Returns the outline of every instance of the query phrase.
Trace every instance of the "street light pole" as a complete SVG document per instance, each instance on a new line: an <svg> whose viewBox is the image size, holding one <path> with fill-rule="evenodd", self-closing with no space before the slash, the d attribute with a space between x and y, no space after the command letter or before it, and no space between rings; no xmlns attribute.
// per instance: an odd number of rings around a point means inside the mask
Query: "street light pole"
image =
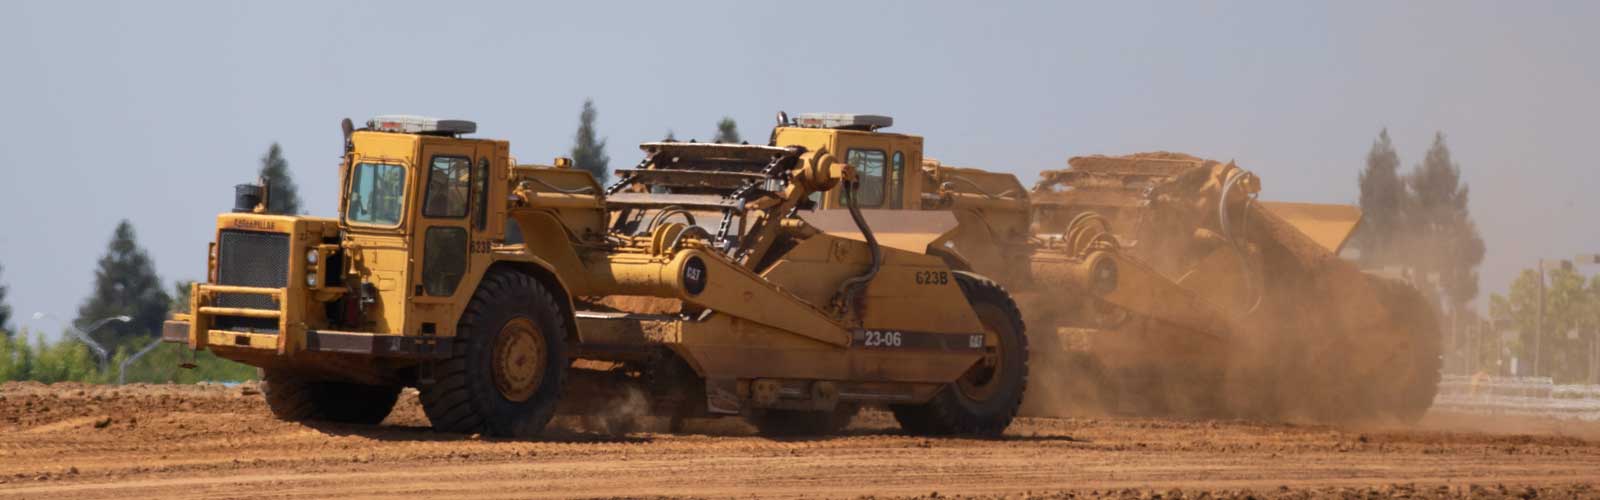
<svg viewBox="0 0 1600 500"><path fill-rule="evenodd" d="M1590 325L1590 354L1588 358L1589 372L1589 379L1592 384L1600 384L1600 325ZM1600 264L1600 254L1580 254L1575 258L1575 263L1580 264Z"/></svg>
<svg viewBox="0 0 1600 500"><path fill-rule="evenodd" d="M80 330L70 323L64 322L53 314L42 312L37 312L32 315L35 320L50 319L64 325L68 334L88 346L99 360L100 369L102 373L108 369L109 357L109 352L91 337L90 333L112 321L125 322L132 321L131 317L124 315L113 316L101 319L93 323L85 330Z"/></svg>
<svg viewBox="0 0 1600 500"><path fill-rule="evenodd" d="M1532 376L1538 377L1540 372L1540 365L1542 354L1542 347L1543 327L1545 312L1545 282L1544 259L1539 258L1537 266L1538 280L1537 309L1533 369Z"/></svg>

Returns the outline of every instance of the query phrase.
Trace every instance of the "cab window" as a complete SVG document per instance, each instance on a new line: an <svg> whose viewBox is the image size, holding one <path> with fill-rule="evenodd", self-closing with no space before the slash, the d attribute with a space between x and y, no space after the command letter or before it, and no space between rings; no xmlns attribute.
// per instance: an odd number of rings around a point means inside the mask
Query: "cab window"
<svg viewBox="0 0 1600 500"><path fill-rule="evenodd" d="M405 168L399 165L376 163L360 163L355 168L351 178L345 215L347 222L383 226L391 226L398 225L402 212L405 178Z"/></svg>
<svg viewBox="0 0 1600 500"><path fill-rule="evenodd" d="M466 157L435 156L430 165L423 214L429 217L450 217L454 218L465 217L468 211L472 162Z"/></svg>
<svg viewBox="0 0 1600 500"><path fill-rule="evenodd" d="M858 206L864 208L875 208L883 205L885 195L886 179L885 170L887 158L885 152L878 150L867 150L853 149L848 151L846 160L856 171L859 182L856 195L858 195Z"/></svg>
<svg viewBox="0 0 1600 500"><path fill-rule="evenodd" d="M487 226L487 212L488 204L486 200L488 189L488 178L489 160L481 157L476 170L472 175L476 178L474 197L475 210L474 217L474 226L476 230L483 231Z"/></svg>
<svg viewBox="0 0 1600 500"><path fill-rule="evenodd" d="M454 295L458 285L464 276L467 268L468 234L465 228L450 226L433 226L426 229L424 241L422 280L423 290L426 295L442 297Z"/></svg>

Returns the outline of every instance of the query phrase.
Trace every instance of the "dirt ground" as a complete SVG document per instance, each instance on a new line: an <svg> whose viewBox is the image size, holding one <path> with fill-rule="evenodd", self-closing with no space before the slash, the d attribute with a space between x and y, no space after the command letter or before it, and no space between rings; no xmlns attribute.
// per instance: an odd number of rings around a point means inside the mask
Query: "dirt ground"
<svg viewBox="0 0 1600 500"><path fill-rule="evenodd" d="M1142 498L1600 497L1600 424L1430 414L1418 427L1342 428L1228 421L1187 421L1144 419L1020 419L1001 440L929 439L901 435L887 413L867 411L843 436L805 440L775 440L755 436L735 420L698 423L682 436L638 430L620 435L592 431L604 423L562 418L540 442L500 441L430 432L412 391L382 427L308 426L275 421L251 386L104 386L9 383L0 385L0 498L244 498L319 497L501 498L678 496L699 497L1119 497Z"/></svg>

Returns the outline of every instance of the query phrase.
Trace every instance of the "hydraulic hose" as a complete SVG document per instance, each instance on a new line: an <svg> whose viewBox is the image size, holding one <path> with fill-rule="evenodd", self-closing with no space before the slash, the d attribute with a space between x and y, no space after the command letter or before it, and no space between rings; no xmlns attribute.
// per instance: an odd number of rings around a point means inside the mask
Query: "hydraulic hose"
<svg viewBox="0 0 1600 500"><path fill-rule="evenodd" d="M1219 224L1224 237L1231 245L1245 274L1247 289L1254 298L1251 305L1244 314L1253 313L1260 305L1264 295L1263 291L1257 289L1255 282L1255 272L1250 265L1244 250L1240 244L1239 239L1232 234L1231 225L1227 208L1228 196L1231 190L1238 181L1249 175L1244 170L1236 168L1230 172L1223 184L1218 204ZM1243 224L1248 214L1248 199L1246 207L1241 213L1241 224Z"/></svg>
<svg viewBox="0 0 1600 500"><path fill-rule="evenodd" d="M654 229L658 224L673 215L682 215L690 226L694 226L696 223L694 216L689 211L678 205L672 205L662 209L654 216L646 227L643 232L648 233Z"/></svg>
<svg viewBox="0 0 1600 500"><path fill-rule="evenodd" d="M844 280L839 287L839 295L842 301L841 311L847 311L852 307L856 295L860 287L871 281L880 270L882 259L882 250L872 231L866 222L858 206L856 190L859 184L851 181L846 181L845 190L847 194L846 205L853 221L864 236L871 254L871 261L868 268L864 273Z"/></svg>
<svg viewBox="0 0 1600 500"><path fill-rule="evenodd" d="M595 191L592 187L586 186L568 189L553 185L546 181L537 177L527 177L523 180L529 180L555 192L566 194L590 194Z"/></svg>

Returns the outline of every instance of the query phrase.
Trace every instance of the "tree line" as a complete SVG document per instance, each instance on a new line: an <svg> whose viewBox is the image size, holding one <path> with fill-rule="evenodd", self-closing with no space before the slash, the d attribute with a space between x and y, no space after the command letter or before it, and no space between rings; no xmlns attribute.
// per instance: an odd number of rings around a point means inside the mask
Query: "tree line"
<svg viewBox="0 0 1600 500"><path fill-rule="evenodd" d="M1571 260L1542 263L1545 267L1524 269L1513 279L1505 293L1493 293L1490 298L1490 315L1515 333L1508 345L1496 338L1481 339L1476 352L1483 353L1478 361L1486 365L1496 361L1488 356L1502 349L1508 350L1518 358L1519 372L1552 377L1556 383L1600 383L1600 326L1600 276L1584 277Z"/></svg>

